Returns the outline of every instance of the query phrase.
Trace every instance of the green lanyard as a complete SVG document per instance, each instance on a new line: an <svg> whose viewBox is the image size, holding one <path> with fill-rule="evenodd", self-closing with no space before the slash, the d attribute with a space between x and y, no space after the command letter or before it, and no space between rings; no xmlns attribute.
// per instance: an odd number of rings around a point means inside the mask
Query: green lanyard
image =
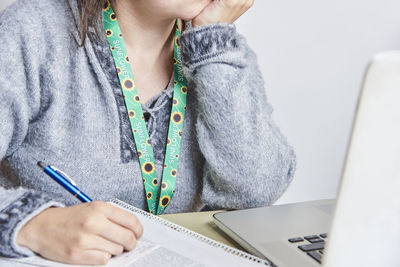
<svg viewBox="0 0 400 267"><path fill-rule="evenodd" d="M176 20L176 33L174 39L174 93L168 133L168 137L161 185L158 184L152 148L150 141L143 114L142 107L134 81L132 71L116 15L112 8L109 0L108 0L103 10L103 22L105 31L114 60L121 85L135 142L144 184L149 212L153 214L161 214L170 202L175 192L175 183L177 175L184 116L186 110L187 82L183 72L180 48L177 41L181 34L178 24L178 20Z"/></svg>

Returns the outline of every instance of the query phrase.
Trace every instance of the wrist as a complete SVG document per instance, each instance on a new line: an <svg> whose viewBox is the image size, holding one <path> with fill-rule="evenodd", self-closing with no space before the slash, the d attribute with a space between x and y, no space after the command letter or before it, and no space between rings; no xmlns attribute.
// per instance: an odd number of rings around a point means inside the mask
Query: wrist
<svg viewBox="0 0 400 267"><path fill-rule="evenodd" d="M182 52L182 58L185 65L187 67L192 71L198 64L202 64L205 62L210 62L217 57L231 50L237 50L241 41L238 35L234 24L222 23L218 23L210 25L204 25L194 28L189 29L182 33L180 41Z"/></svg>
<svg viewBox="0 0 400 267"><path fill-rule="evenodd" d="M17 237L19 232L24 225L42 211L51 206L63 206L63 205L52 200L49 194L38 191L28 190L21 188L22 194L20 195L16 194L15 200L9 204L6 208L1 211L1 217L7 219L0 220L0 230L2 234L2 237L0 241L1 251L1 256L16 258L30 256L34 255L33 251L26 247L17 244Z"/></svg>
<svg viewBox="0 0 400 267"><path fill-rule="evenodd" d="M192 19L192 27L194 28L202 26L215 24L219 23L223 23L232 24L234 23L219 21L203 21L198 19L194 19L193 21Z"/></svg>
<svg viewBox="0 0 400 267"><path fill-rule="evenodd" d="M212 24L213 23L197 20L199 19L194 19L196 20L192 20L192 27L195 28L200 26Z"/></svg>
<svg viewBox="0 0 400 267"><path fill-rule="evenodd" d="M43 227L42 220L56 207L49 207L42 211L38 214L25 223L18 232L16 240L16 243L20 246L22 246L30 249L31 250L36 252L38 248L37 247L36 240L38 240L38 235L39 231L37 231Z"/></svg>

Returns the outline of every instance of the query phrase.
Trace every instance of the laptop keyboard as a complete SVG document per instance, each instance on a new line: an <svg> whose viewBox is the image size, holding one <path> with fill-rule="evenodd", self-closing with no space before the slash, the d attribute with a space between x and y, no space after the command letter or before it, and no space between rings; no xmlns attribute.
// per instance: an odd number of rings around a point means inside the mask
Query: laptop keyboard
<svg viewBox="0 0 400 267"><path fill-rule="evenodd" d="M327 239L327 234L325 233L323 234L316 235L312 235L301 237L297 237L288 239L289 242L298 245L298 248L312 258L319 263L321 263L326 237Z"/></svg>

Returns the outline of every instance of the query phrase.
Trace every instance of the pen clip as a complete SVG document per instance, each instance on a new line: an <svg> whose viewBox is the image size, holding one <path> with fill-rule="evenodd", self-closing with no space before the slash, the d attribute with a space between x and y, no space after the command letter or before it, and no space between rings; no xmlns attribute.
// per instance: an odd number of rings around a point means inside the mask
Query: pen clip
<svg viewBox="0 0 400 267"><path fill-rule="evenodd" d="M53 166L50 166L52 169L60 174L69 181L72 185L77 186L77 185L67 174Z"/></svg>

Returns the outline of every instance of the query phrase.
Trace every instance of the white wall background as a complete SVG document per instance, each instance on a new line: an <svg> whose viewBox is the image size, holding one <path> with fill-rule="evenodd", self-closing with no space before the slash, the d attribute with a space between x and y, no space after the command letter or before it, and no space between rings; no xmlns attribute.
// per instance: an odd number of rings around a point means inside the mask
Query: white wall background
<svg viewBox="0 0 400 267"><path fill-rule="evenodd" d="M268 96L275 110L274 117L281 129L295 148L298 158L298 167L295 179L288 190L277 203L283 203L335 197L341 173L357 99L366 65L376 52L385 50L400 49L400 1L396 0L300 0L256 0L251 10L240 18L236 24L239 31L245 35L251 47L256 51L267 86Z"/></svg>
<svg viewBox="0 0 400 267"><path fill-rule="evenodd" d="M245 35L250 45L258 55L259 64L266 82L269 99L275 110L274 118L295 149L298 157L298 167L295 179L288 190L277 203L283 203L335 197L339 181L357 98L366 65L375 53L386 50L400 49L400 0L301 0L256 0L254 6L236 22L239 32ZM14 0L0 0L1 10Z"/></svg>

